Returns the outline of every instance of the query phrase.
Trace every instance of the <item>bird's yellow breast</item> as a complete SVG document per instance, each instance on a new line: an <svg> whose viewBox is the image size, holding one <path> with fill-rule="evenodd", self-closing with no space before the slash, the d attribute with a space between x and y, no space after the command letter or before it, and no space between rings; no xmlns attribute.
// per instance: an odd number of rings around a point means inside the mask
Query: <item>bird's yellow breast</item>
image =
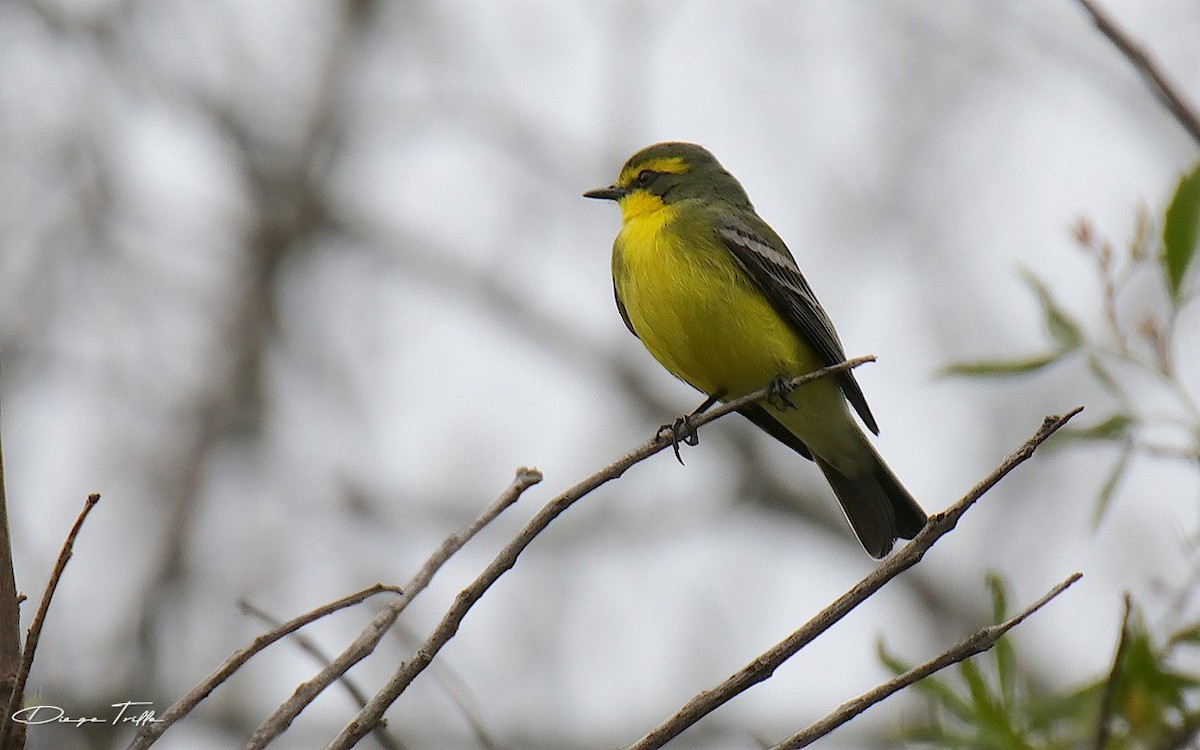
<svg viewBox="0 0 1200 750"><path fill-rule="evenodd" d="M801 374L821 366L817 356L786 324L718 237L706 212L681 204L663 204L659 197L640 191L621 199L623 222L614 246L612 263L615 288L634 329L652 355L674 375L705 393L735 397L762 387L780 375Z"/></svg>

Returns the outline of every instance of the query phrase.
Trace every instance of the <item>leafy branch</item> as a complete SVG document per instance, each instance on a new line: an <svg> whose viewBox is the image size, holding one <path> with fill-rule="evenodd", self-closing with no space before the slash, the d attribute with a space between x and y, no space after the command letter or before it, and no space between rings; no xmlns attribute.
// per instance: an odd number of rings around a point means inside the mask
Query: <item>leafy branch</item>
<svg viewBox="0 0 1200 750"><path fill-rule="evenodd" d="M1174 352L1177 324L1182 310L1197 297L1197 291L1188 287L1186 276L1200 239L1200 163L1188 174L1180 178L1164 216L1161 233L1152 232L1148 213L1140 210L1135 233L1123 253L1118 251L1110 240L1100 237L1089 220L1080 218L1071 231L1076 243L1091 260L1101 291L1104 324L1099 331L1091 331L1057 300L1049 284L1026 268L1020 274L1037 299L1051 344L1045 352L1008 359L991 358L954 364L944 370L946 374L976 378L1033 374L1050 366L1082 361L1088 375L1112 397L1116 407L1091 425L1064 430L1056 440L1060 443L1112 444L1119 449L1099 492L1093 521L1101 522L1121 481L1136 454L1160 456L1200 464L1200 403L1177 367ZM1131 321L1120 315L1132 280L1146 275L1156 279L1162 301L1160 309ZM1147 387L1160 391L1163 398L1148 399L1140 390ZM1167 400L1176 407L1166 411L1146 406Z"/></svg>
<svg viewBox="0 0 1200 750"><path fill-rule="evenodd" d="M955 664L960 664L964 674L975 674L975 669L969 659L996 647L997 660L1002 663L1011 649L1002 636L1040 609L1083 577L1077 572L1065 579L1032 604L1012 617L980 630L926 663L901 671L895 678L844 704L822 719L774 746L770 750L795 750L807 746L897 692Z"/></svg>
<svg viewBox="0 0 1200 750"><path fill-rule="evenodd" d="M635 743L626 750L655 750L714 710L750 687L770 677L777 668L902 572L914 566L941 537L953 529L964 514L988 491L1016 467L1031 457L1036 449L1083 409L1079 407L1065 414L1047 417L1038 431L965 495L946 510L932 515L924 529L910 542L901 548L871 573L803 626L717 686L695 696L674 714Z"/></svg>
<svg viewBox="0 0 1200 750"><path fill-rule="evenodd" d="M1027 269L1021 274L1037 298L1051 345L1043 354L960 363L947 369L948 374L970 377L1027 375L1061 363L1082 361L1087 375L1114 399L1115 409L1089 426L1063 430L1055 440L1068 445L1116 444L1120 449L1100 490L1093 519L1099 524L1135 455L1151 455L1183 461L1200 471L1200 413L1192 379L1179 371L1175 356L1181 312L1198 296L1190 271L1200 242L1200 167L1199 163L1178 180L1156 233L1148 210L1139 210L1134 235L1122 253L1084 218L1072 228L1075 241L1091 259L1101 288L1102 327L1093 332L1059 304L1048 284ZM1099 750L1194 747L1200 732L1200 678L1178 665L1196 663L1200 623L1185 625L1164 638L1155 638L1127 592L1112 667L1105 676L1057 693L1047 693L1024 681L1011 646L999 644L990 672L964 661L955 682L933 677L915 686L930 700L931 717L905 731L906 738L939 747L997 750L1061 750L1089 746ZM1092 0L1077 0L1101 32L1120 50L1176 119L1200 145L1200 117L1145 49ZM1149 276L1160 302L1155 311L1130 320L1124 313L1133 282ZM1004 587L998 576L993 581L996 620L1003 618ZM1181 601L1194 595L1196 580L1175 584ZM881 651L881 659L898 673L906 668L896 657Z"/></svg>

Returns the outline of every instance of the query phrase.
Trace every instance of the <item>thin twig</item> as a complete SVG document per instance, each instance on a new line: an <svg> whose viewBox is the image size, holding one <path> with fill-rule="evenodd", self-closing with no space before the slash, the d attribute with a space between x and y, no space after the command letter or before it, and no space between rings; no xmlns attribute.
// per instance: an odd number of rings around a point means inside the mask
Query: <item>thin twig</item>
<svg viewBox="0 0 1200 750"><path fill-rule="evenodd" d="M12 718L23 699L23 694L32 665L42 630L52 599L69 561L73 554L74 543L92 509L98 504L101 496L97 493L92 493L88 497L69 532L62 546L27 634L15 686L10 696L4 720L3 735L0 739L0 747L7 747L13 726Z"/></svg>
<svg viewBox="0 0 1200 750"><path fill-rule="evenodd" d="M416 595L426 588L434 575L451 556L484 527L515 502L525 490L542 480L542 475L537 469L521 467L517 472L515 478L498 499L464 529L448 537L404 586L404 595L393 599L343 652L318 674L298 687L291 697L260 725L245 746L246 750L260 750L286 729L305 707L331 683L372 652L387 631Z"/></svg>
<svg viewBox="0 0 1200 750"><path fill-rule="evenodd" d="M630 467L673 445L669 431L663 431L650 440L558 495L541 508L468 587L461 591L453 604L413 657L403 663L363 710L327 745L327 750L347 750L365 736L382 718L384 712L430 663L441 649L456 633L467 612L502 575L514 566L519 555L551 522L582 497L606 483L622 476ZM698 415L690 417L692 428L698 428L724 415L767 398L772 389L765 388L740 398L729 401ZM850 360L792 379L789 384L794 387L873 361L874 357L868 356Z"/></svg>
<svg viewBox="0 0 1200 750"><path fill-rule="evenodd" d="M981 630L929 661L915 667L862 695L843 704L825 717L774 746L769 750L795 750L809 745L900 690L951 665L962 662L993 647L1003 635L1064 591L1081 578L1082 574L1077 572L1058 584L1040 599L1012 618Z"/></svg>
<svg viewBox="0 0 1200 750"><path fill-rule="evenodd" d="M377 632L373 643L366 643L366 630L351 647L367 648L356 661L370 652L386 630L417 593L426 586L438 568L472 536L517 499L523 490L540 480L540 475L535 469L521 469L515 480L495 502L462 531L447 538L403 589L380 584L314 610L256 638L250 645L236 652L209 677L161 715L158 721L143 727L127 750L142 750L149 747L176 721L185 715L255 654L304 625L382 591L391 591L398 594L372 622L367 631ZM347 666L331 676L326 685L348 670ZM346 656L345 652L317 677L330 671L334 663Z"/></svg>
<svg viewBox="0 0 1200 750"><path fill-rule="evenodd" d="M990 474L947 510L931 516L925 528L913 539L852 588L793 633L718 685L695 696L674 714L631 746L627 750L652 750L660 747L716 709L750 687L769 678L779 666L902 572L916 564L939 538L953 529L963 514L985 493L1018 465L1031 457L1038 446L1083 409L1078 407L1063 415L1046 417L1040 429Z"/></svg>
<svg viewBox="0 0 1200 750"><path fill-rule="evenodd" d="M290 634L292 641L322 665L328 665L332 660L313 640L303 633L296 631ZM241 611L258 619L272 627L279 627L282 623L274 617L246 600L242 600L237 604ZM339 675L338 681L347 691L360 708L367 703L369 697L347 674ZM386 750L403 750L403 744L386 730L385 726L379 725L374 733L376 741Z"/></svg>
<svg viewBox="0 0 1200 750"><path fill-rule="evenodd" d="M477 699L464 679L445 662L432 662L429 672L434 681L439 684L447 698L454 704L473 733L481 748L485 750L499 750L501 745L493 736L484 719L477 705ZM392 631L405 649L416 649L421 641L414 631L401 622Z"/></svg>
<svg viewBox="0 0 1200 750"><path fill-rule="evenodd" d="M355 605L375 595L387 592L402 595L402 590L394 586L377 583L360 591L333 602L328 603L284 623L258 636L247 646L235 652L210 675L160 715L156 716L156 721L143 726L127 750L142 750L150 746L177 721L184 716L255 655L274 643L292 634L302 627L345 608Z"/></svg>
<svg viewBox="0 0 1200 750"><path fill-rule="evenodd" d="M1091 0L1076 0L1091 17L1094 24L1120 51L1138 71L1160 101L1188 132L1200 146L1200 116L1162 71L1154 59L1123 29L1101 8Z"/></svg>
<svg viewBox="0 0 1200 750"><path fill-rule="evenodd" d="M1108 678L1105 683L1100 708L1100 714L1098 718L1096 739L1093 746L1096 750L1103 750L1107 745L1111 730L1110 721L1113 712L1116 695L1117 684L1120 677L1120 670L1129 637L1129 626L1132 608L1131 596L1127 591L1124 595L1124 608L1119 639Z"/></svg>

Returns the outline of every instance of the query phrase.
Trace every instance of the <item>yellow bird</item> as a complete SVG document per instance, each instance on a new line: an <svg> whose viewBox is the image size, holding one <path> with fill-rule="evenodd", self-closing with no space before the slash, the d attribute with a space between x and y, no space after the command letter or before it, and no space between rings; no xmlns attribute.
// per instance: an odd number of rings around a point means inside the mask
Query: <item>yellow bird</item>
<svg viewBox="0 0 1200 750"><path fill-rule="evenodd" d="M587 192L586 197L617 201L623 222L613 246L612 271L617 307L627 327L670 373L709 396L706 404L734 398L846 359L843 348L830 321L782 240L756 213L740 183L703 146L674 142L652 145L630 157L611 186ZM849 412L847 399L867 427L878 435L877 424L851 371L803 385L792 393L739 410L756 425L818 465L826 477L859 541L874 558L886 556L897 538L912 539L926 523L927 515L886 465Z"/></svg>

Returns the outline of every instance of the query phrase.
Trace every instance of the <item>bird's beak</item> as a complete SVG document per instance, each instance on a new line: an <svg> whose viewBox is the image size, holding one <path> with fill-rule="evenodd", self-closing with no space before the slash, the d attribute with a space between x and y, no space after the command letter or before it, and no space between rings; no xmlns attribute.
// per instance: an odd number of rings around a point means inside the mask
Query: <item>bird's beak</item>
<svg viewBox="0 0 1200 750"><path fill-rule="evenodd" d="M583 196L589 198L609 200L618 200L626 196L629 192L627 189L618 187L615 184L607 187L595 189L584 193Z"/></svg>

